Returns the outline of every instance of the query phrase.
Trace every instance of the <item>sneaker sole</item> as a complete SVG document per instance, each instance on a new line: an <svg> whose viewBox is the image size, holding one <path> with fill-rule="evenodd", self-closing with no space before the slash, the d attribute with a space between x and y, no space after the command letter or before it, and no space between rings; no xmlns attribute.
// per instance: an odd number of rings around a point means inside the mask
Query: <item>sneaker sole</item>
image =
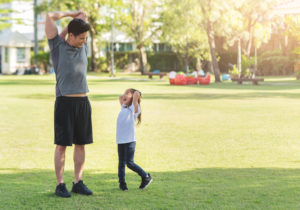
<svg viewBox="0 0 300 210"><path fill-rule="evenodd" d="M145 189L152 183L153 179L151 179L149 183L147 185L146 184L144 188L140 188L141 190Z"/></svg>
<svg viewBox="0 0 300 210"><path fill-rule="evenodd" d="M65 196L58 194L55 193L55 194L57 197L66 198L70 198L71 196L72 195L66 196Z"/></svg>
<svg viewBox="0 0 300 210"><path fill-rule="evenodd" d="M93 193L89 194L82 193L78 192L70 191L73 193L81 195L85 195L88 196L93 195Z"/></svg>

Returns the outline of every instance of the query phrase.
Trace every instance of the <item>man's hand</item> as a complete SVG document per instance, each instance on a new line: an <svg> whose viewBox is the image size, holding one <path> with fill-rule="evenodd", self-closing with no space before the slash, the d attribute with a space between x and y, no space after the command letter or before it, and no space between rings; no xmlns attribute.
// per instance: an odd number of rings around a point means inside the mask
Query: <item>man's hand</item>
<svg viewBox="0 0 300 210"><path fill-rule="evenodd" d="M74 18L72 19L76 18L81 19L86 22L87 22L87 17L85 13L81 11L76 12L70 13L70 17ZM68 32L68 26L66 26L60 34L60 36L64 41Z"/></svg>
<svg viewBox="0 0 300 210"><path fill-rule="evenodd" d="M56 21L64 17L68 17L77 18L77 17L84 20L85 19L87 19L86 15L84 12L80 11L75 11L77 12L52 12L48 13L46 17L45 28L46 35L48 39L52 39L55 38L58 33L58 31L55 22Z"/></svg>
<svg viewBox="0 0 300 210"><path fill-rule="evenodd" d="M81 19L85 22L87 22L87 17L86 13L85 13L81 11L80 14L78 14L75 18Z"/></svg>
<svg viewBox="0 0 300 210"><path fill-rule="evenodd" d="M69 16L73 18L79 18L77 16L81 15L83 12L81 11L77 11L75 12L71 12L70 11Z"/></svg>

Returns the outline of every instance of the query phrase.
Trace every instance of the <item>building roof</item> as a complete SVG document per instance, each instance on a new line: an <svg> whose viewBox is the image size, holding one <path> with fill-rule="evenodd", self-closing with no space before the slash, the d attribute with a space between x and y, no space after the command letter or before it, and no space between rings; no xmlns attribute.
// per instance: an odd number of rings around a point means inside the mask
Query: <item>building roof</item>
<svg viewBox="0 0 300 210"><path fill-rule="evenodd" d="M134 42L134 39L130 37L124 32L121 31L114 28L113 31L113 42L118 43L116 42L123 43L130 43ZM101 37L102 41L107 42L111 42L111 32L106 32L108 33L104 33Z"/></svg>
<svg viewBox="0 0 300 210"><path fill-rule="evenodd" d="M114 28L113 31L113 42L116 43L131 43L135 42L135 40L124 32ZM111 32L105 32L107 33L103 33L102 37L101 35L101 40L105 42L111 42L112 37L111 36ZM152 42L157 43L161 42L160 41L157 37L153 35L151 38ZM148 33L149 35L151 34L149 33Z"/></svg>
<svg viewBox="0 0 300 210"><path fill-rule="evenodd" d="M6 30L4 31L0 31L0 46L17 47L32 47L33 45L34 44L30 40L20 33L16 31Z"/></svg>
<svg viewBox="0 0 300 210"><path fill-rule="evenodd" d="M275 13L279 15L292 14L300 14L300 1L298 0L286 0L285 2L279 5L275 8Z"/></svg>

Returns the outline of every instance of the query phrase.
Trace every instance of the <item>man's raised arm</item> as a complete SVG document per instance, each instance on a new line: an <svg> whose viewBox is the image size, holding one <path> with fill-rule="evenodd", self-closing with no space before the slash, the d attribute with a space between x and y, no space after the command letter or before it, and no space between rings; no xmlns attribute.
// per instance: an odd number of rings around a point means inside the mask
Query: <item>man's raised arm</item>
<svg viewBox="0 0 300 210"><path fill-rule="evenodd" d="M68 26L66 26L62 31L60 34L60 36L64 41L68 32ZM78 16L74 17L76 18L84 20L83 21L87 22L87 17L85 13L81 11Z"/></svg>
<svg viewBox="0 0 300 210"><path fill-rule="evenodd" d="M47 39L51 39L55 38L58 33L58 30L56 26L55 21L56 21L64 17L70 17L74 18L82 13L81 11L76 11L78 12L51 12L47 14L46 18L45 27L45 31L47 38Z"/></svg>

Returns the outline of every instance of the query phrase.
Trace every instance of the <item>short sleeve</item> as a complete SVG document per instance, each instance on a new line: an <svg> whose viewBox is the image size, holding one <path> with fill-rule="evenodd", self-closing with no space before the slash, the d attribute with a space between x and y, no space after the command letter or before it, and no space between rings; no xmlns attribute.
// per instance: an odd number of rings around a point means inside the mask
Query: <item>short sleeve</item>
<svg viewBox="0 0 300 210"><path fill-rule="evenodd" d="M48 42L50 50L51 51L58 47L62 42L63 44L63 40L57 33L57 36L52 39L49 39Z"/></svg>
<svg viewBox="0 0 300 210"><path fill-rule="evenodd" d="M131 106L129 106L129 108L132 112L134 115L139 115L141 113L139 104L138 107L138 112L136 113L134 113L134 105L133 102Z"/></svg>

